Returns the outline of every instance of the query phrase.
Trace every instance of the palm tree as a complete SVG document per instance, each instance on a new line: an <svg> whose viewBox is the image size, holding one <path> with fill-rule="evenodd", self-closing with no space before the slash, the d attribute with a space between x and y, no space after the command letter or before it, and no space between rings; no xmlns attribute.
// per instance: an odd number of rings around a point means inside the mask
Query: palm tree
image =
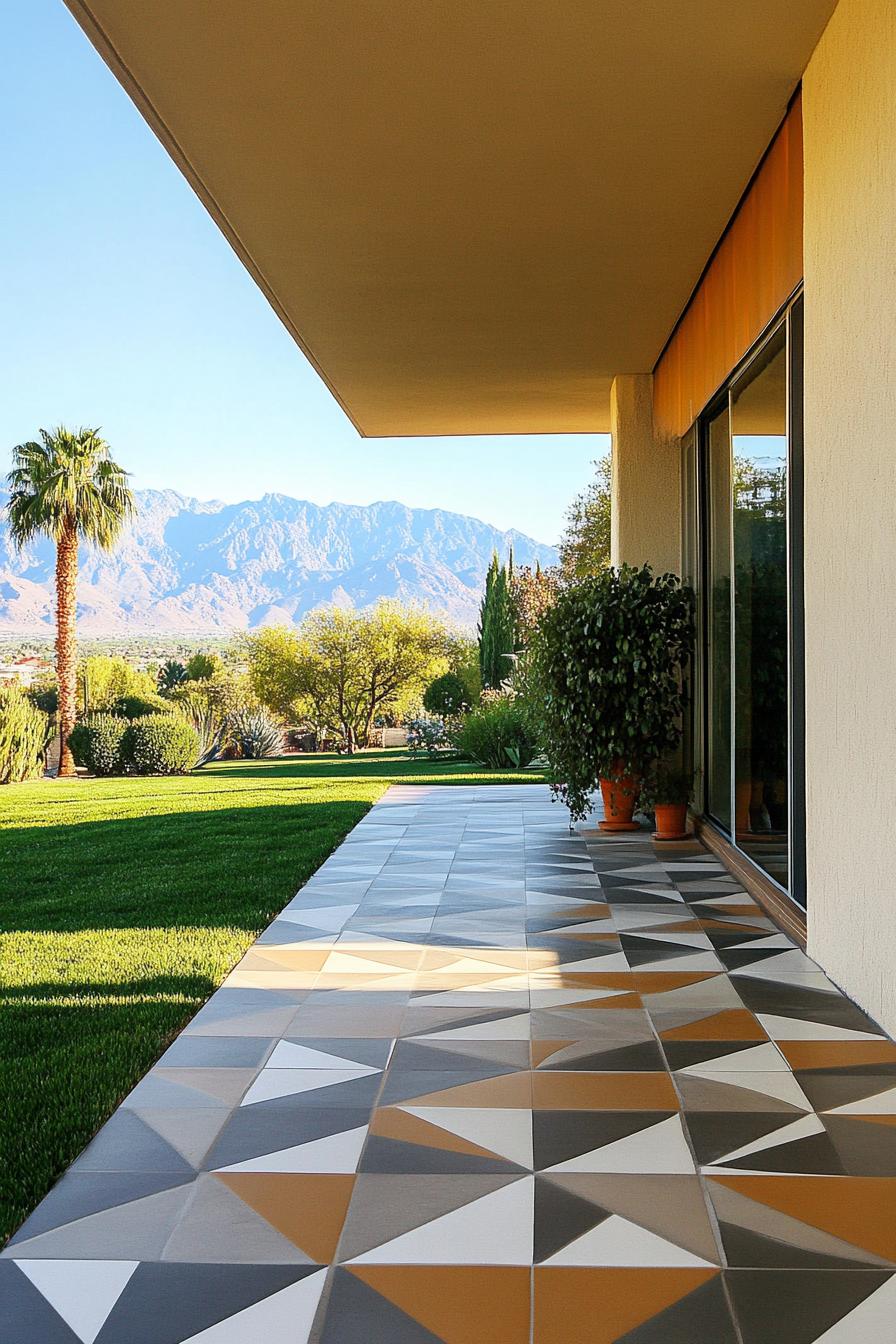
<svg viewBox="0 0 896 1344"><path fill-rule="evenodd" d="M76 716L76 589L79 539L83 538L104 550L113 547L125 522L135 511L134 497L127 484L127 473L111 459L109 447L96 430L84 428L72 432L61 426L51 432L39 430L41 442L27 442L13 448L13 468L7 477L10 490L8 509L10 531L15 544L21 548L38 535L46 535L56 543L56 587L57 609L56 651L61 749L59 777L73 777L76 769L68 741Z"/></svg>
<svg viewBox="0 0 896 1344"><path fill-rule="evenodd" d="M157 686L161 693L173 690L188 680L188 674L186 666L180 661L173 659L168 659L159 669L157 677Z"/></svg>

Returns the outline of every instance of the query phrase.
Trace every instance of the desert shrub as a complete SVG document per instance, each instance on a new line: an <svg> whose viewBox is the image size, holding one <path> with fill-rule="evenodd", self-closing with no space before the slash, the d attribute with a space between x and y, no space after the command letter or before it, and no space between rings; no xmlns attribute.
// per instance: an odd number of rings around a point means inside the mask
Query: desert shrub
<svg viewBox="0 0 896 1344"><path fill-rule="evenodd" d="M171 714L152 714L132 721L127 728L123 754L130 769L137 775L171 775L188 773L196 763L199 750L199 741L194 727L182 716Z"/></svg>
<svg viewBox="0 0 896 1344"><path fill-rule="evenodd" d="M259 759L280 755L284 749L284 737L282 729L275 719L263 709L242 708L231 714L228 724L228 737L241 756L247 759Z"/></svg>
<svg viewBox="0 0 896 1344"><path fill-rule="evenodd" d="M68 742L77 765L85 767L95 775L108 775L124 773L124 740L128 727L128 721L122 717L106 713L95 713L86 716L78 722L69 737Z"/></svg>
<svg viewBox="0 0 896 1344"><path fill-rule="evenodd" d="M41 774L49 735L49 719L17 685L1 685L0 690L0 783L20 782Z"/></svg>
<svg viewBox="0 0 896 1344"><path fill-rule="evenodd" d="M135 719L170 711L170 704L158 696L145 696L129 694L117 698L109 707L109 712L115 715L131 721Z"/></svg>
<svg viewBox="0 0 896 1344"><path fill-rule="evenodd" d="M489 769L526 768L536 756L538 748L523 705L512 692L483 692L480 705L465 716L452 736L454 744L462 754Z"/></svg>
<svg viewBox="0 0 896 1344"><path fill-rule="evenodd" d="M429 714L442 719L457 716L469 703L467 687L456 673L450 671L435 679L427 688L423 697L423 707Z"/></svg>

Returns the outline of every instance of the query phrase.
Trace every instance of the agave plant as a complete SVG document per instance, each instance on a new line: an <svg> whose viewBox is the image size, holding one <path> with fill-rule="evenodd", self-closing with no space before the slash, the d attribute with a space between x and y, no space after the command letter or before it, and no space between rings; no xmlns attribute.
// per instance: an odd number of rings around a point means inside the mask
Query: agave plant
<svg viewBox="0 0 896 1344"><path fill-rule="evenodd" d="M242 757L249 759L259 759L280 755L284 749L284 737L282 729L275 719L264 709L242 708L232 712L228 722L228 734Z"/></svg>
<svg viewBox="0 0 896 1344"><path fill-rule="evenodd" d="M228 739L229 729L229 717L219 704L200 692L191 690L189 681L177 687L173 699L179 713L193 728L198 740L197 757L193 768L199 768L220 756Z"/></svg>
<svg viewBox="0 0 896 1344"><path fill-rule="evenodd" d="M227 729L227 720L208 705L191 708L188 703L184 708L184 715L195 730L199 744L195 768L198 768L218 758L223 750Z"/></svg>

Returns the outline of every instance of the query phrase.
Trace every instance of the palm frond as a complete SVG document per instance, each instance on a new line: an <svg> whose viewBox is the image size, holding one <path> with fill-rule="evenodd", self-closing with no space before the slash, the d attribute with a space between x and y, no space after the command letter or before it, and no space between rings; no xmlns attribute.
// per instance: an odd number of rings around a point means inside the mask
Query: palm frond
<svg viewBox="0 0 896 1344"><path fill-rule="evenodd" d="M128 485L128 474L111 457L109 447L96 428L80 428L74 431L59 426L52 430L40 430L40 442L30 441L13 448L13 466L7 477L10 493L7 509L11 534L20 548L37 535L46 535L57 541L67 529L74 527L80 536L106 550L115 544L125 523L135 512L134 497Z"/></svg>

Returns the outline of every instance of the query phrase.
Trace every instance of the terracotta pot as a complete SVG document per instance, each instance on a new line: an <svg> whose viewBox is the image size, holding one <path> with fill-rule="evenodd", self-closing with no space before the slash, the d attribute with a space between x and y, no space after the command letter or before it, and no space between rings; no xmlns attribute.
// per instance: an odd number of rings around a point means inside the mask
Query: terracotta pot
<svg viewBox="0 0 896 1344"><path fill-rule="evenodd" d="M654 807L656 826L653 838L657 840L678 840L687 838L687 803L665 804L657 803Z"/></svg>
<svg viewBox="0 0 896 1344"><path fill-rule="evenodd" d="M599 823L599 829L610 832L621 831L635 831L641 828L632 819L639 792L639 782L633 775L610 779L600 778L600 788L605 810L605 819Z"/></svg>

